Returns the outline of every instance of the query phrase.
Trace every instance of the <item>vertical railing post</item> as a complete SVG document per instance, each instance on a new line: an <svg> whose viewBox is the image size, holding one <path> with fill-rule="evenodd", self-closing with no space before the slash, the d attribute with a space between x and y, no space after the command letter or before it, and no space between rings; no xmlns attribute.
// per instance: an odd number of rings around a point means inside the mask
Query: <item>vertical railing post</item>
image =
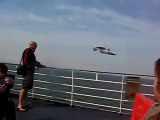
<svg viewBox="0 0 160 120"><path fill-rule="evenodd" d="M120 105L120 109L119 114L122 115L122 107L123 99L123 95L124 83L125 75L123 75L122 78L121 85L122 83L121 88L121 92Z"/></svg>
<svg viewBox="0 0 160 120"><path fill-rule="evenodd" d="M98 80L98 72L96 72L96 80Z"/></svg>
<svg viewBox="0 0 160 120"><path fill-rule="evenodd" d="M73 106L73 100L74 88L74 70L72 68L72 81L71 94L71 106Z"/></svg>

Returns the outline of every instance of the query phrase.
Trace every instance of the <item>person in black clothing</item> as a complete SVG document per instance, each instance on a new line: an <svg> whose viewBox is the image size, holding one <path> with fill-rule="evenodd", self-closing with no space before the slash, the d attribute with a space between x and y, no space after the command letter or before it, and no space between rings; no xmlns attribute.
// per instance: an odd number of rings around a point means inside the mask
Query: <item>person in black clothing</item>
<svg viewBox="0 0 160 120"><path fill-rule="evenodd" d="M4 119L5 117L5 120L16 120L15 105L11 98L10 91L10 90L13 86L14 84L13 80L15 77L16 76L7 74L8 68L4 63L0 63L0 120Z"/></svg>
<svg viewBox="0 0 160 120"><path fill-rule="evenodd" d="M27 98L28 90L32 89L33 86L34 76L35 67L43 68L46 66L44 65L43 65L39 62L36 60L36 57L34 53L37 47L37 43L34 41L30 41L29 44L29 48L26 48L23 53L22 56L23 65L25 66L26 70L26 72L24 76L23 74L22 89L20 90L19 97L19 98L17 110L23 112L24 112L28 109L26 109L27 104L25 103Z"/></svg>

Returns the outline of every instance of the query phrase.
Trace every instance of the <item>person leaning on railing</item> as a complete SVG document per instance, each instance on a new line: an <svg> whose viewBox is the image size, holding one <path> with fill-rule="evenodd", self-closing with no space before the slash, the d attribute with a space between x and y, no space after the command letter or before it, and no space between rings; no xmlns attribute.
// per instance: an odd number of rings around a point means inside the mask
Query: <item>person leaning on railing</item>
<svg viewBox="0 0 160 120"><path fill-rule="evenodd" d="M14 83L13 78L14 80L15 76L10 74L10 75L7 74L8 68L4 63L0 63L0 120L3 120L1 119L5 118L5 120L16 120L15 105L13 101L12 100L10 93L10 89L13 87Z"/></svg>
<svg viewBox="0 0 160 120"><path fill-rule="evenodd" d="M34 41L30 41L29 43L29 47L25 49L22 55L22 57L23 67L24 65L26 69L26 73L23 76L22 87L19 94L19 98L18 103L17 110L21 112L25 112L29 106L28 107L27 103L25 103L27 98L28 90L32 89L33 86L34 76L35 67L43 68L47 66L41 64L41 63L36 60L36 57L34 53L37 47L37 43Z"/></svg>

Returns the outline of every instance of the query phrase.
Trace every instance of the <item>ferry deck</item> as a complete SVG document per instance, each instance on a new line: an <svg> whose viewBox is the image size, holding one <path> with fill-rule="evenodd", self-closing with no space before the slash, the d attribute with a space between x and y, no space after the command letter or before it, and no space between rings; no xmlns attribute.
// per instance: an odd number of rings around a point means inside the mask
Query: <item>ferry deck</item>
<svg viewBox="0 0 160 120"><path fill-rule="evenodd" d="M76 106L72 107L68 105L59 103L51 102L42 100L34 99L34 100L30 98L29 100L32 104L33 106L32 108L27 110L27 112L18 112L17 110L16 114L17 120L130 120L130 115L124 114L125 115L121 115L117 113L108 112L94 109L79 107ZM14 96L14 100L17 106L17 96Z"/></svg>

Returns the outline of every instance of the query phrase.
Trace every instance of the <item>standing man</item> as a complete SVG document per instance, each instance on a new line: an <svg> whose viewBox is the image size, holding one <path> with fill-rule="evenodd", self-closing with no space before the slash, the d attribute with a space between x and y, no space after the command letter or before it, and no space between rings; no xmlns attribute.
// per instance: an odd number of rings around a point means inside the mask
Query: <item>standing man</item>
<svg viewBox="0 0 160 120"><path fill-rule="evenodd" d="M32 89L33 86L34 76L35 67L43 68L47 66L41 64L40 62L36 61L36 57L34 53L37 47L37 43L34 41L30 41L29 44L29 48L26 48L23 53L22 56L23 65L26 67L26 73L27 74L23 75L22 88L20 91L19 95L18 108L17 106L18 111L23 112L27 111L26 110L26 107L24 107L28 104L25 103L27 98L28 92L28 90Z"/></svg>

